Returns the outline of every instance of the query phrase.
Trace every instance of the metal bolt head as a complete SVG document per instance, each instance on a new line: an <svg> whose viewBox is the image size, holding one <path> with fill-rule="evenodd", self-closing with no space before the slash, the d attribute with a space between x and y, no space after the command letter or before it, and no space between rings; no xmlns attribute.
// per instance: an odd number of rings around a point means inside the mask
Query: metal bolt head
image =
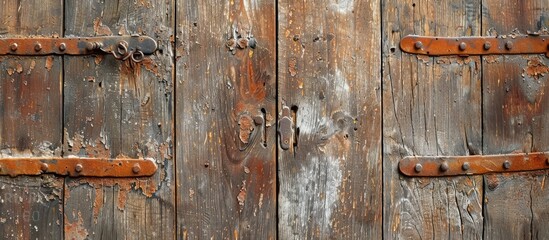
<svg viewBox="0 0 549 240"><path fill-rule="evenodd" d="M485 42L483 46L485 50L489 50L491 47L491 43L489 42Z"/></svg>
<svg viewBox="0 0 549 240"><path fill-rule="evenodd" d="M97 44L94 42L87 42L86 45L86 50L91 51L95 50L97 48Z"/></svg>
<svg viewBox="0 0 549 240"><path fill-rule="evenodd" d="M66 49L66 44L65 43L61 43L59 46L59 50L61 51L65 51Z"/></svg>
<svg viewBox="0 0 549 240"><path fill-rule="evenodd" d="M462 168L465 172L466 171L470 169L470 164L468 162L464 162L466 163L463 163Z"/></svg>
<svg viewBox="0 0 549 240"><path fill-rule="evenodd" d="M462 51L463 51L467 48L467 44L465 42L461 42L459 45L459 49Z"/></svg>
<svg viewBox="0 0 549 240"><path fill-rule="evenodd" d="M420 41L416 41L418 42L415 42L414 46L417 50L418 48L418 50L423 48L423 43Z"/></svg>
<svg viewBox="0 0 549 240"><path fill-rule="evenodd" d="M39 43L35 43L34 51L35 50L37 52L41 51L42 49L42 45Z"/></svg>
<svg viewBox="0 0 549 240"><path fill-rule="evenodd" d="M505 44L506 49L511 50L513 47L513 42L509 41L508 40Z"/></svg>
<svg viewBox="0 0 549 240"><path fill-rule="evenodd" d="M48 170L49 166L48 164L44 163L42 163L41 166L41 170L45 172L46 171Z"/></svg>
<svg viewBox="0 0 549 240"><path fill-rule="evenodd" d="M445 172L449 170L449 166L448 163L444 162L440 165L440 170L443 172Z"/></svg>
<svg viewBox="0 0 549 240"><path fill-rule="evenodd" d="M420 163L417 163L414 168L415 172L420 173L422 171L423 167Z"/></svg>
<svg viewBox="0 0 549 240"><path fill-rule="evenodd" d="M83 168L82 164L78 163L80 164L76 164L75 169L76 172L80 172L84 169Z"/></svg>
<svg viewBox="0 0 549 240"><path fill-rule="evenodd" d="M503 168L505 169L509 169L511 167L511 163L507 160L503 163Z"/></svg>
<svg viewBox="0 0 549 240"><path fill-rule="evenodd" d="M140 165L136 163L137 164L134 164L132 168L132 172L136 174L140 172L141 170L141 169Z"/></svg>
<svg viewBox="0 0 549 240"><path fill-rule="evenodd" d="M11 51L16 51L18 48L18 44L16 43L12 43L10 46Z"/></svg>
<svg viewBox="0 0 549 240"><path fill-rule="evenodd" d="M256 47L257 43L256 39L252 37L252 38L249 39L248 46L253 49L257 48Z"/></svg>

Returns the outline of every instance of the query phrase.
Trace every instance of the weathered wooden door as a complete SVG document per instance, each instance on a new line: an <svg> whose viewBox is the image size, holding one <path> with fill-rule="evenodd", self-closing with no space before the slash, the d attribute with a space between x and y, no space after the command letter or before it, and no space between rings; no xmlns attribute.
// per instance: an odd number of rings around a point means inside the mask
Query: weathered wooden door
<svg viewBox="0 0 549 240"><path fill-rule="evenodd" d="M544 204L549 197L545 171L445 177L409 177L399 172L398 163L407 156L460 156L540 152L549 151L546 90L549 68L545 55L430 56L405 53L398 44L408 34L442 37L526 35L527 31L548 35L549 2L532 0L434 1L394 0L318 0L310 1L274 0L85 0L2 0L0 7L0 39L85 38L108 36L149 36L157 42L157 50L140 61L116 59L113 55L96 52L73 55L59 53L40 56L17 56L17 46L0 46L0 158L48 158L151 159L159 166L152 177L68 177L57 174L30 176L0 176L0 239L325 239L496 239L549 238L549 231L544 227L549 211ZM8 169L0 159L0 174Z"/></svg>

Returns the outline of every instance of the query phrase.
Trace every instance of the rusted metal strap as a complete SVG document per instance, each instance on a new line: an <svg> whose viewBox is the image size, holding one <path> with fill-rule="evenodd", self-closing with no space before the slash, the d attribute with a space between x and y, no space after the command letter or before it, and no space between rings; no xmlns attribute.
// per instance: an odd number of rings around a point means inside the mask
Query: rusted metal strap
<svg viewBox="0 0 549 240"><path fill-rule="evenodd" d="M157 171L157 166L153 160L149 159L115 159L93 158L80 158L76 157L62 158L38 158L35 157L31 158L4 158L0 159L0 175L8 175L13 177L20 175L30 175L53 174L75 177L85 176L90 177L134 177L151 176Z"/></svg>
<svg viewBox="0 0 549 240"><path fill-rule="evenodd" d="M142 61L146 55L153 54L157 48L157 44L155 40L147 36L107 36L105 37L73 38L4 38L0 39L0 55L42 56L45 55L77 55L100 54L112 54L116 59L123 60L130 59L136 62Z"/></svg>
<svg viewBox="0 0 549 240"><path fill-rule="evenodd" d="M473 55L488 55L511 54L545 54L549 56L549 35L516 35L493 37L433 37L410 35L403 38L400 43L401 49L405 52L413 54L417 54L433 56L456 55L464 56Z"/></svg>
<svg viewBox="0 0 549 240"><path fill-rule="evenodd" d="M508 172L531 171L536 170L549 169L549 152L543 152L541 153L517 154L491 155L455 156L412 156L403 158L399 163L399 169L405 175L413 177L433 177L482 174Z"/></svg>

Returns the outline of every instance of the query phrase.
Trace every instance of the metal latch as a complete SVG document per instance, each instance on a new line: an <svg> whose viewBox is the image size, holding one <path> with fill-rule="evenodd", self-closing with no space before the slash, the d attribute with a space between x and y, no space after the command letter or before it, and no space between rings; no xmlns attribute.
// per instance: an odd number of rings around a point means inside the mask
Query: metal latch
<svg viewBox="0 0 549 240"><path fill-rule="evenodd" d="M28 175L53 174L75 177L85 176L90 177L136 177L151 176L157 171L157 166L152 159L116 159L94 158L66 157L68 158L54 157L50 158L44 157L32 157L30 158L4 158L0 159L0 175L7 175L11 176Z"/></svg>
<svg viewBox="0 0 549 240"><path fill-rule="evenodd" d="M290 144L292 144L293 132L293 123L291 114L291 110L289 107L285 106L282 108L282 112L281 117L278 124L279 126L278 131L280 139L280 146L283 150L287 150L290 148Z"/></svg>
<svg viewBox="0 0 549 240"><path fill-rule="evenodd" d="M399 163L399 169L404 175L412 177L433 177L486 174L491 173L513 172L549 169L549 152L538 152L540 153L517 154L487 155L457 156L411 156L403 158Z"/></svg>
<svg viewBox="0 0 549 240"><path fill-rule="evenodd" d="M413 54L417 54L433 56L458 55L462 56L475 55L490 55L513 54L546 54L549 58L549 35L529 34L531 35L515 35L491 37L434 37L409 35L400 40L400 48L405 52Z"/></svg>
<svg viewBox="0 0 549 240"><path fill-rule="evenodd" d="M157 44L155 40L147 36L107 36L103 37L73 38L4 38L0 39L0 55L40 56L47 55L78 55L101 54L112 54L117 60L125 60L130 59L135 62L140 62L146 57L144 56L153 54L157 48Z"/></svg>

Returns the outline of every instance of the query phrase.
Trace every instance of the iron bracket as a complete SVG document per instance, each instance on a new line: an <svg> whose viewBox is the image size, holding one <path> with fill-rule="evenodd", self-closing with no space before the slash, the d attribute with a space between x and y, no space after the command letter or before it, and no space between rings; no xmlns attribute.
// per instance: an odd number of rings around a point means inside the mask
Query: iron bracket
<svg viewBox="0 0 549 240"><path fill-rule="evenodd" d="M135 62L141 62L146 57L144 56L153 54L157 49L157 44L155 40L147 36L107 36L103 37L73 38L0 38L0 55L40 56L51 55L78 55L101 54L112 54L117 60L125 60L130 59Z"/></svg>
<svg viewBox="0 0 549 240"><path fill-rule="evenodd" d="M491 37L484 37L480 36L474 37L431 37L425 36L409 35L401 39L400 43L400 47L405 53L433 56L438 56L457 55L461 56L478 55L524 54L546 54L549 58L549 35L529 34L531 35L515 35Z"/></svg>
<svg viewBox="0 0 549 240"><path fill-rule="evenodd" d="M151 176L157 171L157 166L152 159L123 159L91 158L69 157L66 158L56 157L50 158L46 157L33 157L29 158L0 158L0 175L8 175L13 177L21 175L30 175L55 174L64 176L77 177L87 176L88 177L138 177Z"/></svg>
<svg viewBox="0 0 549 240"><path fill-rule="evenodd" d="M537 152L539 153L517 154L487 155L455 156L411 156L403 158L399 163L399 169L402 174L412 177L435 177L484 174L494 173L513 172L531 171L538 170L549 169L549 152Z"/></svg>
<svg viewBox="0 0 549 240"><path fill-rule="evenodd" d="M290 144L292 144L293 130L293 123L291 114L291 110L288 106L284 106L282 110L281 118L278 123L279 126L278 131L280 139L280 145L283 150L287 150L290 148Z"/></svg>

